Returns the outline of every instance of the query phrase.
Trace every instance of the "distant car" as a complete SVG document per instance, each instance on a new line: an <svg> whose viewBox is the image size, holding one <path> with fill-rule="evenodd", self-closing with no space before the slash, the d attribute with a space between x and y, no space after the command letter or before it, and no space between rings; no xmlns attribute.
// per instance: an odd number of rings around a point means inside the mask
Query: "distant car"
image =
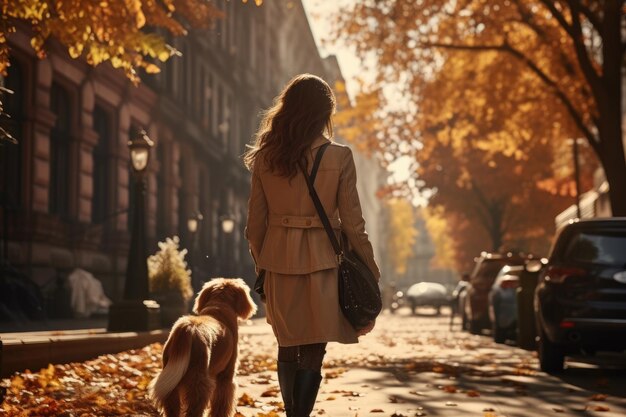
<svg viewBox="0 0 626 417"><path fill-rule="evenodd" d="M500 270L488 295L489 309L489 315L491 323L492 335L496 343L504 343L506 339L515 339L517 327L517 291L520 275L524 270L524 266L512 266L506 265Z"/></svg>
<svg viewBox="0 0 626 417"><path fill-rule="evenodd" d="M462 300L464 309L462 313L464 322L471 334L480 334L481 330L491 328L491 324L488 312L488 295L497 276L499 271L506 265L514 266L523 264L529 257L510 253L505 255L501 254L482 252L480 256L476 258L475 266L470 276L470 284L466 291Z"/></svg>
<svg viewBox="0 0 626 417"><path fill-rule="evenodd" d="M434 307L439 315L441 307L449 304L447 291L446 287L441 284L432 282L422 282L413 285L407 290L405 296L408 304L411 308L413 314L415 314L417 307L427 306Z"/></svg>
<svg viewBox="0 0 626 417"><path fill-rule="evenodd" d="M626 351L626 264L626 218L581 220L573 222L560 229L551 250L547 266L541 274L534 301L536 314L538 338L538 354L541 369L547 372L559 372L563 370L565 355L573 353L593 353L597 351Z"/></svg>

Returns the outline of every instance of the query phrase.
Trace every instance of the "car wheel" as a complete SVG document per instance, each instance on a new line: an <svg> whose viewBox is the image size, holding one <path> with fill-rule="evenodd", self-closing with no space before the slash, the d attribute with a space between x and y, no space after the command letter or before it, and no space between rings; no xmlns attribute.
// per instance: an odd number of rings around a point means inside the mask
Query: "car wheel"
<svg viewBox="0 0 626 417"><path fill-rule="evenodd" d="M558 373L563 371L564 365L564 357L565 357L563 349L559 346L553 343L548 339L543 330L541 329L538 344L538 354L541 370L548 373Z"/></svg>
<svg viewBox="0 0 626 417"><path fill-rule="evenodd" d="M505 343L506 337L506 329L500 328L497 324L493 324L492 327L492 332L493 338L495 343Z"/></svg>
<svg viewBox="0 0 626 417"><path fill-rule="evenodd" d="M476 320L470 320L469 323L469 332L474 335L480 335L482 330L480 324L480 322Z"/></svg>

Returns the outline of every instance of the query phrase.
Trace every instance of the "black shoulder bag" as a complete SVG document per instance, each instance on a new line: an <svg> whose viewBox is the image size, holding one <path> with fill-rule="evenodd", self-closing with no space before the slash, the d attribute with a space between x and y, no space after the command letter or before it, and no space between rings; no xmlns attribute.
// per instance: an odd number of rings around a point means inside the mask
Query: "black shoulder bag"
<svg viewBox="0 0 626 417"><path fill-rule="evenodd" d="M314 187L314 183L322 156L329 144L324 144L318 151L309 177L301 163L299 165L306 180L310 195L332 245L339 262L338 273L338 292L340 305L344 315L356 330L364 329L378 316L382 308L381 295L377 280L362 260L352 251L344 251L331 226L327 215Z"/></svg>

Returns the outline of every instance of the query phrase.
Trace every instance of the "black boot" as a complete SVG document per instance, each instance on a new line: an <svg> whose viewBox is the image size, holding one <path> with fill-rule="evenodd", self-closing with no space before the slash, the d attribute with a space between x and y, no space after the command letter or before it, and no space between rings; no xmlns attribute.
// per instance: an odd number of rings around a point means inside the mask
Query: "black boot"
<svg viewBox="0 0 626 417"><path fill-rule="evenodd" d="M301 369L296 372L294 391L294 417L308 417L313 409L315 403L322 377L319 371Z"/></svg>
<svg viewBox="0 0 626 417"><path fill-rule="evenodd" d="M288 362L278 361L277 371L279 383L284 405L285 412L287 417L293 417L293 400L294 386L298 364L296 361L292 362Z"/></svg>

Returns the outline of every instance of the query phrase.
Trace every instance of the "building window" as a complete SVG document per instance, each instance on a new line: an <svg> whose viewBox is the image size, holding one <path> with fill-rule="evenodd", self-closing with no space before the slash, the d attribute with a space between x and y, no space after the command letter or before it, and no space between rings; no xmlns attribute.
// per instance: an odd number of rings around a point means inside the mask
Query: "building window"
<svg viewBox="0 0 626 417"><path fill-rule="evenodd" d="M204 76L205 76L203 91L203 102L204 104L202 108L202 128L207 129L213 125L212 121L213 113L213 79L211 74L207 72Z"/></svg>
<svg viewBox="0 0 626 417"><path fill-rule="evenodd" d="M181 154L181 157L179 158L178 167L178 172L180 179L180 187L178 190L178 235L182 246L187 245L187 222L189 214L188 211L185 187L184 174L185 161Z"/></svg>
<svg viewBox="0 0 626 417"><path fill-rule="evenodd" d="M7 76L3 81L0 77L0 83L14 94L3 94L0 98L4 105L4 112L11 116L2 120L3 126L19 143L15 144L0 144L0 172L2 177L0 181L0 203L3 207L16 209L21 206L22 174L22 164L24 140L23 131L25 87L24 72L22 66L13 60L7 71Z"/></svg>
<svg viewBox="0 0 626 417"><path fill-rule="evenodd" d="M73 106L68 91L57 83L53 82L50 95L51 106L51 110L56 116L55 124L51 132L50 149L50 176L49 199L49 213L56 214L63 218L69 218L69 214L70 166L70 137Z"/></svg>
<svg viewBox="0 0 626 417"><path fill-rule="evenodd" d="M135 175L132 164L132 162L129 158L128 163L128 200L127 223L128 231L132 231L133 225L134 210L136 205L135 192ZM132 124L129 130L129 140L133 140L139 134L140 130L136 125Z"/></svg>
<svg viewBox="0 0 626 417"><path fill-rule="evenodd" d="M157 149L157 156L159 168L157 174L157 218L156 233L158 241L163 241L167 236L167 226L169 222L167 220L167 203L166 164L166 151L164 142L159 142Z"/></svg>
<svg viewBox="0 0 626 417"><path fill-rule="evenodd" d="M105 221L110 205L108 200L109 192L109 150L112 142L112 122L110 114L96 104L93 116L94 130L98 135L98 142L93 151L93 188L92 211L92 223L96 224L100 224Z"/></svg>

